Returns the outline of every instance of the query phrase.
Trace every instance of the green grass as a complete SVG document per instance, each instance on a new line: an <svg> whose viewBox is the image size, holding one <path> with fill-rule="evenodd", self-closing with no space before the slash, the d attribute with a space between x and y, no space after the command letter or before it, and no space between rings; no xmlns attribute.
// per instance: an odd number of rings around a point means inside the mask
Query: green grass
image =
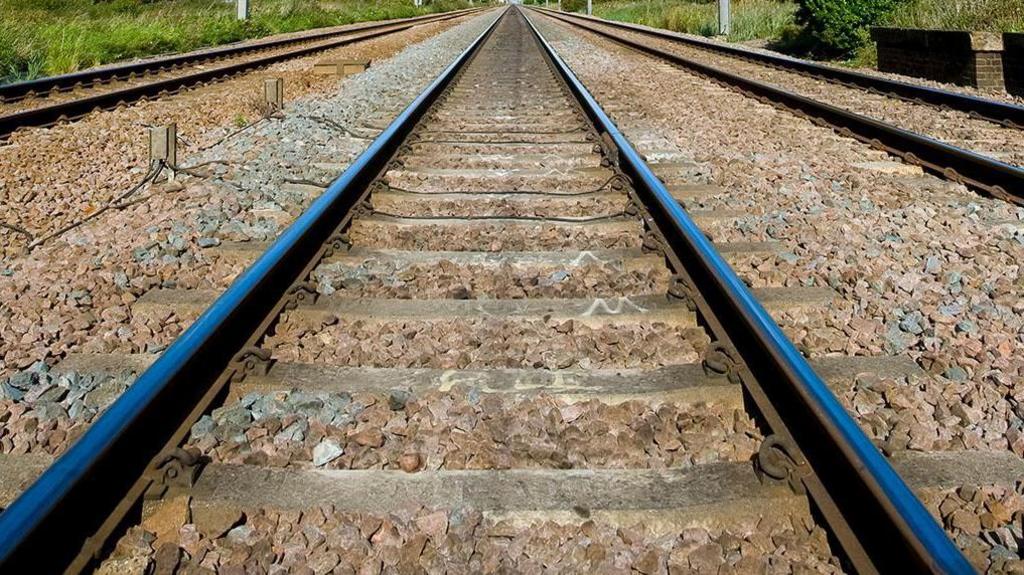
<svg viewBox="0 0 1024 575"><path fill-rule="evenodd" d="M594 1L594 15L604 18L643 24L675 31L710 36L717 34L717 4L713 2L697 2L674 0L632 1L626 2L615 0L608 2ZM797 6L795 2L774 0L733 0L732 5L732 30L728 38L732 41L771 40L779 37L785 27L792 25Z"/></svg>
<svg viewBox="0 0 1024 575"><path fill-rule="evenodd" d="M894 27L997 32L1024 32L1024 0L909 0L884 17L878 25ZM857 51L849 64L856 67L877 67L877 53L876 46L867 40Z"/></svg>
<svg viewBox="0 0 1024 575"><path fill-rule="evenodd" d="M902 27L1002 32L1007 31L1024 32L1024 0L905 0L883 18L879 25ZM733 0L733 22L729 41L764 40L771 48L800 56L820 56L817 43L795 19L797 8L796 0ZM594 15L604 18L636 23L688 33L710 36L717 34L717 3L712 0L594 0ZM865 29L862 35L866 42L839 63L856 67L874 67L877 63L877 55ZM563 0L563 10L585 11L585 0Z"/></svg>
<svg viewBox="0 0 1024 575"><path fill-rule="evenodd" d="M320 2L316 0L250 0L252 19L242 22L234 18L234 2L222 0L0 0L0 83L70 72L91 66L162 53L183 51L272 34L365 21L405 17L469 6L467 0L435 0L425 7L415 8L410 0L348 0L333 2Z"/></svg>
<svg viewBox="0 0 1024 575"><path fill-rule="evenodd" d="M1024 1L1020 0L911 0L897 8L883 20L882 25L898 27L1003 32L1024 32Z"/></svg>

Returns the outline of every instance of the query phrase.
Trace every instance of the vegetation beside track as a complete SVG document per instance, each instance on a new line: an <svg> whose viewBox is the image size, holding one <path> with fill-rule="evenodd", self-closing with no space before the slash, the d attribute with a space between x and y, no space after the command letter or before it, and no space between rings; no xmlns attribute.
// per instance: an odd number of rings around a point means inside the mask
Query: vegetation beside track
<svg viewBox="0 0 1024 575"><path fill-rule="evenodd" d="M855 65L875 65L875 46L870 40L868 28L875 25L910 28L1003 32L1024 30L1024 4L1019 0L843 0L800 0L801 9L797 14L797 21L802 27L787 31L778 43L789 51L829 58L852 58L851 63Z"/></svg>
<svg viewBox="0 0 1024 575"><path fill-rule="evenodd" d="M717 5L713 3L682 2L667 0L641 1L626 1L617 0L609 2L595 2L594 15L608 19L632 22L671 30L708 36L717 35ZM732 9L733 13L732 32L728 38L733 41L742 41L778 38L785 27L792 24L797 7L796 2L772 0L734 0Z"/></svg>
<svg viewBox="0 0 1024 575"><path fill-rule="evenodd" d="M873 25L987 31L1024 31L1024 3L1020 0L732 0L733 18L730 41L757 41L777 50L798 55L841 60L856 65L874 65L874 47L869 38L868 27ZM716 0L593 0L594 15L609 19L636 23L709 37L718 33ZM586 0L562 0L563 10L585 11ZM544 4L543 0L526 0L531 3Z"/></svg>
<svg viewBox="0 0 1024 575"><path fill-rule="evenodd" d="M97 65L163 53L178 52L281 33L360 22L404 17L469 7L469 0L434 0L422 7L415 7L410 0L250 0L252 18L247 21L236 21L234 2L222 0L0 0L0 83L70 72Z"/></svg>
<svg viewBox="0 0 1024 575"><path fill-rule="evenodd" d="M1024 4L1019 0L910 0L899 5L885 20L886 25L902 27L954 29L959 30L984 30L1024 32Z"/></svg>
<svg viewBox="0 0 1024 575"><path fill-rule="evenodd" d="M900 4L891 12L881 19L880 25L896 27L977 31L1010 32L1024 32L1024 3L1020 0L909 0ZM867 42L859 46L856 53L855 63L867 65L876 65L877 57L874 44Z"/></svg>

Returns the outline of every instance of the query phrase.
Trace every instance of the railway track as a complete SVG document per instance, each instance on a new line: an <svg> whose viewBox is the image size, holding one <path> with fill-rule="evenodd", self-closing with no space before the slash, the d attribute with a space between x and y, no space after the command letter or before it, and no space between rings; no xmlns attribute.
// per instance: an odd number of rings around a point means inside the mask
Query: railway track
<svg viewBox="0 0 1024 575"><path fill-rule="evenodd" d="M477 12L482 9L467 9L458 11L369 24L266 41L188 53L0 86L0 141L20 128L48 126L63 121L76 119L96 110L109 109L139 100L157 97L191 87L224 79L254 69L350 44L407 30L418 25L463 17Z"/></svg>
<svg viewBox="0 0 1024 575"><path fill-rule="evenodd" d="M591 551L580 538L655 546L668 534L689 528L697 543L671 556L693 567L702 544L740 553L734 532L760 532L768 541L746 542L747 567L763 566L784 539L807 551L806 564L835 569L966 572L969 565L909 489L950 488L985 473L1013 475L1020 466L998 454L896 454L887 462L828 391L858 373L915 369L893 357L803 360L765 311L828 303L827 289L748 289L726 264L729 255L772 248L764 245L712 245L697 224L718 214L684 212L677 201L693 189L688 160L663 154L649 167L518 8L510 8L459 56L272 245L222 244L219 256L249 267L224 293L156 289L134 303L133 316L199 318L160 356L69 356L62 368L78 371L141 371L143 375L0 518L0 559L7 570L83 568L105 557L111 571L136 565L225 567L242 546L255 565L292 561L280 542L322 568L421 569L430 564L480 571L531 567L504 563L512 539L539 557L560 553L544 534L578 546L565 570L620 568L611 552ZM656 573L674 548L639 563L644 573ZM198 539L182 541L174 517L196 526ZM158 535L140 546L140 527L122 531L142 513L142 527ZM641 522L654 534L623 532Z"/></svg>
<svg viewBox="0 0 1024 575"><path fill-rule="evenodd" d="M777 106L781 106L900 157L950 179L967 184L1006 200L1021 203L1024 190L1024 133L1021 129L1024 108L1016 105L840 70L790 58L778 57L643 27L537 8L545 14L575 28L586 30L673 64Z"/></svg>

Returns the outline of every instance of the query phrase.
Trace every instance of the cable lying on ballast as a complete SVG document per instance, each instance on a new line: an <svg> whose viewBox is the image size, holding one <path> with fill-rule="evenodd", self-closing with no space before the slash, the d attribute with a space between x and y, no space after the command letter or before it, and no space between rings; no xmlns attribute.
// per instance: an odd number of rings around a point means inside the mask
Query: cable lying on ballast
<svg viewBox="0 0 1024 575"><path fill-rule="evenodd" d="M31 242L34 238L34 234L25 229L15 225L2 222L0 222L0 228L7 229L20 234L24 235L28 237Z"/></svg>
<svg viewBox="0 0 1024 575"><path fill-rule="evenodd" d="M322 116L310 115L298 115L297 118L302 119L311 120L317 123L324 124L328 127L344 133L348 137L354 139L367 140L371 140L372 138L357 135L338 122Z"/></svg>
<svg viewBox="0 0 1024 575"><path fill-rule="evenodd" d="M106 204L90 214L83 218L36 239L32 241L26 246L26 250L31 250L49 240L59 236L92 220L111 209L120 209L120 203L135 193L147 184L155 180L167 165L161 160L153 162L149 171L143 179L130 189L111 200Z"/></svg>

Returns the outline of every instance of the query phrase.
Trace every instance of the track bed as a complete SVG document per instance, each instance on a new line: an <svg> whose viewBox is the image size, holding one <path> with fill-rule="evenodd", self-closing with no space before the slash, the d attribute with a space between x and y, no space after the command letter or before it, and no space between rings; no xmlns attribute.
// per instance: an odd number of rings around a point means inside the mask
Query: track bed
<svg viewBox="0 0 1024 575"><path fill-rule="evenodd" d="M237 333L218 332L206 357L177 366L195 377L168 376L186 396L154 418L169 447L129 486L121 497L140 511L127 529L99 526L114 542L99 564L99 571L249 570L358 573L447 571L466 572L730 572L808 570L832 573L883 562L885 555L838 494L836 478L820 474L821 454L808 465L787 433L811 424L781 404L756 365L726 347L722 304L692 276L693 260L731 262L779 249L770 242L710 242L698 231L708 253L683 254L683 241L656 202L671 201L670 212L702 190L700 164L670 148L644 142L650 170L606 124L526 17L516 8L507 11L448 71L392 124L380 126L383 135L273 245L220 238L209 254L218 262L249 269L232 284L199 289L154 288L130 304L135 325L194 325L158 360L147 354L70 355L57 370L71 373L144 374L69 452L73 457L125 405L212 321L230 322ZM1008 453L913 453L893 448L886 463L862 434L854 437L920 493L940 493L980 475L1004 482L1024 467ZM822 395L867 377L907 377L919 369L895 357L830 357L805 364ZM829 306L834 296L829 288L763 285L746 292L760 310L786 319ZM113 437L116 453L130 452L136 467L161 437ZM695 210L686 219L706 227L735 216L726 210ZM930 524L951 564L963 561L937 525ZM830 540L847 513L854 533ZM801 434L800 448L819 440ZM864 540L869 553L849 545Z"/></svg>

